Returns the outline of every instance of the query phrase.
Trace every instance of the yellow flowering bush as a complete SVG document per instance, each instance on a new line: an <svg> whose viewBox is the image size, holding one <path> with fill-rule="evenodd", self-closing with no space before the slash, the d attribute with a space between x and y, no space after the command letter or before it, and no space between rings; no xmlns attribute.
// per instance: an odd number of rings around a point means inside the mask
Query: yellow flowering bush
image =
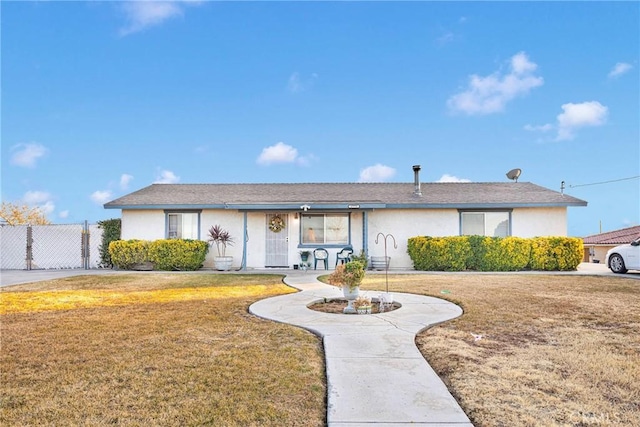
<svg viewBox="0 0 640 427"><path fill-rule="evenodd" d="M418 270L435 271L461 271L466 269L467 261L471 254L471 246L466 236L438 237L420 236L418 237L410 238L408 242L408 252L414 264L414 268Z"/></svg>
<svg viewBox="0 0 640 427"><path fill-rule="evenodd" d="M109 246L109 252L114 266L124 270L133 269L136 265L151 261L155 269L168 271L179 270L196 270L202 267L209 248L207 242L196 240L170 239L161 239L156 241L128 240L119 240L111 242Z"/></svg>
<svg viewBox="0 0 640 427"><path fill-rule="evenodd" d="M169 271L176 270L181 271L185 270L190 271L196 270L202 267L209 248L207 242L198 240L178 239L162 239L151 242L149 246L148 253L149 260L153 263L155 269Z"/></svg>
<svg viewBox="0 0 640 427"><path fill-rule="evenodd" d="M519 271L527 269L554 271L575 270L582 260L583 246L581 239L566 237L542 237L536 238L467 236L437 237L420 236L409 238L407 251L414 264L415 270L434 271L461 271L465 270L488 271Z"/></svg>
<svg viewBox="0 0 640 427"><path fill-rule="evenodd" d="M109 252L113 265L118 268L127 270L132 269L135 265L143 263L148 260L148 252L149 242L147 241L133 239L131 240L120 240L112 241L109 245Z"/></svg>
<svg viewBox="0 0 640 427"><path fill-rule="evenodd" d="M531 240L532 244L530 268L534 270L559 271L568 271L575 270L582 260L583 256L583 239L566 237L538 237Z"/></svg>

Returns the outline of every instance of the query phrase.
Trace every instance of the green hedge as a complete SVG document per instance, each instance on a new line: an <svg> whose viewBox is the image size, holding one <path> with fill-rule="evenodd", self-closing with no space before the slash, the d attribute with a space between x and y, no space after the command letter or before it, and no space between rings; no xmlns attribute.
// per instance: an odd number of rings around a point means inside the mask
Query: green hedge
<svg viewBox="0 0 640 427"><path fill-rule="evenodd" d="M519 271L528 269L539 270L575 270L582 260L583 250L581 239L565 237L544 237L530 238L508 237L504 238L477 236L463 236L441 237L418 236L408 239L408 253L414 264L415 270L432 271L461 271L465 270L486 271Z"/></svg>
<svg viewBox="0 0 640 427"><path fill-rule="evenodd" d="M531 242L527 239L515 237L498 238L494 237L484 237L481 242L482 250L482 257L479 264L478 271L517 271L525 269L529 265L531 250Z"/></svg>
<svg viewBox="0 0 640 427"><path fill-rule="evenodd" d="M558 271L570 271L575 270L582 260L584 251L582 239L577 238L559 237L539 237L532 240L532 245L530 267L535 270Z"/></svg>
<svg viewBox="0 0 640 427"><path fill-rule="evenodd" d="M114 267L127 270L132 269L137 265L150 262L154 265L154 269L167 271L180 270L188 270L192 271L201 268L208 252L209 246L206 242L197 240L167 239L163 239L154 241L130 240L125 241L121 240L110 242L109 251Z"/></svg>
<svg viewBox="0 0 640 427"><path fill-rule="evenodd" d="M154 265L155 269L168 271L175 270L186 270L191 271L196 270L202 267L209 248L207 242L196 240L189 240L169 239L167 240L157 240L150 243L148 253L149 259Z"/></svg>
<svg viewBox="0 0 640 427"><path fill-rule="evenodd" d="M111 261L116 268L127 270L132 269L135 265L144 263L149 260L148 253L149 242L135 239L130 240L120 240L112 241L109 245L109 252L111 259Z"/></svg>
<svg viewBox="0 0 640 427"><path fill-rule="evenodd" d="M414 263L414 268L418 270L435 271L461 271L466 269L467 260L471 255L471 246L468 239L464 236L444 237L437 237L421 236L408 239L408 253Z"/></svg>

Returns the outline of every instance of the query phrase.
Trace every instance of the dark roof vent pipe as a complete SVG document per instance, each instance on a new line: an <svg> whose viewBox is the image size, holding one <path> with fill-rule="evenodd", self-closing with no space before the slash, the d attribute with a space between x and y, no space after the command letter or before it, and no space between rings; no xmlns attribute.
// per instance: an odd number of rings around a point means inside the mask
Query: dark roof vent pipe
<svg viewBox="0 0 640 427"><path fill-rule="evenodd" d="M421 165L415 165L413 166L414 176L414 183L415 187L413 195L418 197L422 196L420 185L419 173L421 169Z"/></svg>

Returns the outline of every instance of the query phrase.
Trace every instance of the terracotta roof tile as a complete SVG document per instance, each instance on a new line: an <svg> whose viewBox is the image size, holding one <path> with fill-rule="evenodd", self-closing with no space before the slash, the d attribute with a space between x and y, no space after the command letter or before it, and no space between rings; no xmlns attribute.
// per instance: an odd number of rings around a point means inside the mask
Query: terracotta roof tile
<svg viewBox="0 0 640 427"><path fill-rule="evenodd" d="M632 227L626 228L589 236L583 238L584 244L590 244L613 245L626 244L631 242L640 236L640 226L634 226Z"/></svg>

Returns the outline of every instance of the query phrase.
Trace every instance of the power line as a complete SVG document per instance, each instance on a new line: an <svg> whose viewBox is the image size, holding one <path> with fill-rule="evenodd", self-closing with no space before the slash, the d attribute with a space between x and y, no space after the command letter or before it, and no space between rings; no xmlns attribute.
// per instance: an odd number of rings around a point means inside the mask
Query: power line
<svg viewBox="0 0 640 427"><path fill-rule="evenodd" d="M606 181L591 183L586 184L570 185L568 186L571 188L581 187L588 186L596 185L605 184L623 181L628 180L636 179L640 178L640 175L636 175L638 176L635 176L624 178Z"/></svg>

